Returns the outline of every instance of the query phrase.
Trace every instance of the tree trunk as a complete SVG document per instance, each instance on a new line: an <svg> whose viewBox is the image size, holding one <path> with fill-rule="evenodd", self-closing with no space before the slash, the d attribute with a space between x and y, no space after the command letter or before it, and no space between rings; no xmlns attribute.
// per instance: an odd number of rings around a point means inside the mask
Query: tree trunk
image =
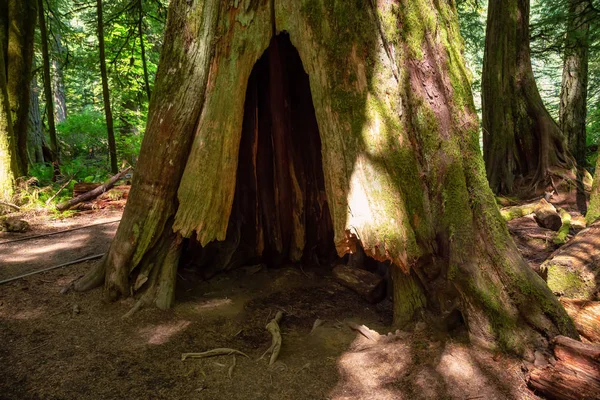
<svg viewBox="0 0 600 400"><path fill-rule="evenodd" d="M586 221L588 226L597 220L600 216L600 148L599 148L597 160L593 182L592 189L590 195L590 199L588 208L586 214Z"/></svg>
<svg viewBox="0 0 600 400"><path fill-rule="evenodd" d="M55 116L52 90L51 83L50 64L48 44L48 36L46 28L45 14L43 4L43 0L38 0L38 7L43 59L44 83L44 91L46 103L46 112L48 124L48 130L50 138L51 160L54 170L54 181L60 173L59 164L60 162L60 150L56 132L54 117Z"/></svg>
<svg viewBox="0 0 600 400"><path fill-rule="evenodd" d="M546 188L548 176L554 168L572 168L574 164L561 131L544 106L535 82L531 64L529 42L529 0L489 0L484 63L482 78L483 132L484 156L489 183L494 192L504 194L516 193L526 196Z"/></svg>
<svg viewBox="0 0 600 400"><path fill-rule="evenodd" d="M11 202L15 187L15 179L18 177L17 172L17 157L15 145L13 141L14 138L12 130L13 126L12 124L9 99L8 100L6 73L4 52L6 40L5 34L7 21L4 19L6 15L6 5L0 1L0 201L6 201Z"/></svg>
<svg viewBox="0 0 600 400"><path fill-rule="evenodd" d="M33 75L31 86L29 120L28 146L29 154L29 158L32 164L35 163L44 163L43 147L46 146L42 125L39 103L39 89L36 77Z"/></svg>
<svg viewBox="0 0 600 400"><path fill-rule="evenodd" d="M27 175L28 168L27 161L27 142L30 96L30 84L33 55L34 35L36 15L36 0L8 0L8 46L6 50L7 80L7 89L11 112L11 118L13 125L13 132L17 154L17 175L22 176Z"/></svg>
<svg viewBox="0 0 600 400"><path fill-rule="evenodd" d="M135 295L141 304L173 305L177 263L182 256L211 257L220 268L228 268L260 258L269 263L302 259L334 246L340 256L362 246L369 257L391 263L396 324L402 324L424 306L443 316L461 313L473 340L517 352L561 332L576 337L575 327L556 298L518 253L488 187L478 142L478 128L467 74L462 60L455 2L427 0L371 3L364 7L355 2L325 6L314 0L239 2L238 6L216 0L198 3L174 0L171 5L145 138L127 207L108 256L74 286L79 291L103 283L111 298Z"/></svg>
<svg viewBox="0 0 600 400"><path fill-rule="evenodd" d="M103 99L107 129L108 140L110 157L111 171L115 175L118 171L116 145L114 133L112 112L111 108L106 65L103 28L102 0L97 0L97 13L98 23L97 30L99 49L100 64L102 85Z"/></svg>
<svg viewBox="0 0 600 400"><path fill-rule="evenodd" d="M140 46L144 77L145 88L148 100L150 102L151 92L149 81L147 63L146 59L144 39L143 28L143 0L139 0L138 3L139 14L138 21L138 33L140 42Z"/></svg>
<svg viewBox="0 0 600 400"><path fill-rule="evenodd" d="M67 111L65 94L64 83L62 59L64 55L65 50L62 44L60 34L55 34L53 44L55 56L52 60L52 81L54 90L53 92L53 96L55 107L55 119L57 123L63 122L67 116Z"/></svg>

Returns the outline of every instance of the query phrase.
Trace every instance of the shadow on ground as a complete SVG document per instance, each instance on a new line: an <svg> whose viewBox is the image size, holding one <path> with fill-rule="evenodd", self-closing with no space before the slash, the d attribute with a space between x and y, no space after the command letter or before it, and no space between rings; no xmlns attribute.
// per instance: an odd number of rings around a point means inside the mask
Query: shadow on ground
<svg viewBox="0 0 600 400"><path fill-rule="evenodd" d="M423 324L407 326L388 336L392 305L385 302L373 307L331 280L324 267L299 269L290 267L274 270L249 268L218 276L209 282L200 281L191 271L181 271L178 283L177 306L172 310L143 309L126 321L121 318L133 304L129 301L103 303L102 290L80 293L58 294L61 287L90 267L90 262L67 269L60 269L3 285L0 293L0 399L7 399L408 399L521 399L536 398L525 387L519 361L469 346L463 338L433 331ZM285 313L281 324L283 343L279 361L269 367L267 360L257 360L270 345L270 336L263 327L280 310ZM233 362L232 356L180 361L181 353L205 351L216 347L231 347L245 352L251 358L237 357L231 380L227 374ZM382 334L377 341L369 340L347 327L346 320L366 325ZM317 317L326 322L310 333Z"/></svg>

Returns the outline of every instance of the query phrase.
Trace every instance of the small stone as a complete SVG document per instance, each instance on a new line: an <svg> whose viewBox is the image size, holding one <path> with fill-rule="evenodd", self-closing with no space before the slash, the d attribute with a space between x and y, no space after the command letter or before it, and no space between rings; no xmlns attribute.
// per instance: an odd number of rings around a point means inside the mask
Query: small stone
<svg viewBox="0 0 600 400"><path fill-rule="evenodd" d="M73 314L79 314L81 312L80 307L78 304L74 304L72 310Z"/></svg>

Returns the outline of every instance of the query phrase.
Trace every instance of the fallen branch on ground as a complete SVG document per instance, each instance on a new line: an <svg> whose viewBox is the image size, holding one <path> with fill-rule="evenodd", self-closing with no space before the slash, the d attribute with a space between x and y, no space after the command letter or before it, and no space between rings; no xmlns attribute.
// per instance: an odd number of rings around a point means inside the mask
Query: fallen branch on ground
<svg viewBox="0 0 600 400"><path fill-rule="evenodd" d="M217 348L205 352L199 353L183 353L181 356L181 360L184 361L188 358L205 358L226 355L239 354L249 359L249 356L242 352L238 350L229 348Z"/></svg>
<svg viewBox="0 0 600 400"><path fill-rule="evenodd" d="M0 205L6 206L14 209L18 211L20 211L20 207L14 204L3 201L0 201Z"/></svg>
<svg viewBox="0 0 600 400"><path fill-rule="evenodd" d="M266 329L271 333L272 337L272 343L268 350L259 358L259 360L265 357L268 353L272 353L271 354L269 365L272 365L277 359L281 348L282 342L281 334L280 332L279 323L282 318L283 314L281 311L278 311L275 317L266 325Z"/></svg>
<svg viewBox="0 0 600 400"><path fill-rule="evenodd" d="M93 199L97 197L111 188L115 185L115 183L131 170L131 167L129 167L110 178L105 183L90 191L65 202L59 204L55 207L59 211L65 211L82 202Z"/></svg>
<svg viewBox="0 0 600 400"><path fill-rule="evenodd" d="M75 176L75 174L73 174L58 190L58 191L45 202L46 205L49 205L53 199L57 197L66 186L72 181Z"/></svg>

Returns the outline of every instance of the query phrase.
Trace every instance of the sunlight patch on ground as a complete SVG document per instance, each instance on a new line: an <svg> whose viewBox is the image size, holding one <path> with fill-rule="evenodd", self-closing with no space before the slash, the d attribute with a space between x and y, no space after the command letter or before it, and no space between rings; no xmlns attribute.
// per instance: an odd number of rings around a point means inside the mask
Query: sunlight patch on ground
<svg viewBox="0 0 600 400"><path fill-rule="evenodd" d="M191 321L177 321L177 322L158 325L144 328L139 331L140 335L145 339L146 339L148 344L155 345L160 345L165 343L169 341L171 337L178 333L182 331L190 325Z"/></svg>
<svg viewBox="0 0 600 400"><path fill-rule="evenodd" d="M232 299L225 297L227 298L219 298L211 299L196 305L195 307L196 311L202 312L205 311L210 311L215 309L232 305L233 303Z"/></svg>
<svg viewBox="0 0 600 400"><path fill-rule="evenodd" d="M37 308L35 309L30 309L22 310L18 311L11 315L7 314L6 316L11 319L18 320L28 320L37 319L43 316L44 314L44 309L42 308Z"/></svg>
<svg viewBox="0 0 600 400"><path fill-rule="evenodd" d="M332 394L332 398L337 400L362 398L375 399L404 399L403 395L397 388L392 385L403 373L412 362L412 357L409 347L399 342L376 344L362 337L358 337L350 347L356 350L344 352L338 360L338 369L340 376L340 380Z"/></svg>

